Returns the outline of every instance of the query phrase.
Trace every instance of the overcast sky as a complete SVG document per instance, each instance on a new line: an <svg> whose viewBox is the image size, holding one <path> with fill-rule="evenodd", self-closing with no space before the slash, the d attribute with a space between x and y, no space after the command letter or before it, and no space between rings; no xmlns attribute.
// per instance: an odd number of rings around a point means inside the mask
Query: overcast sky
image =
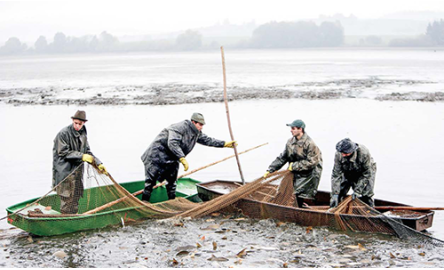
<svg viewBox="0 0 444 270"><path fill-rule="evenodd" d="M208 26L227 20L231 23L238 24L254 21L259 24L273 20L280 21L286 21L313 18L317 18L321 15L333 15L339 13L347 16L352 14L360 18L377 18L387 14L405 11L444 11L444 0L438 0L310 0L306 1L286 0L227 0L223 1L203 0L178 0L134 1L130 0L120 1L59 1L0 1L0 44L4 43L8 38L14 36L25 42L34 42L41 34L51 41L56 32L62 32L69 36L80 36L88 34L96 35L106 31L116 36L129 35L144 35L155 34Z"/></svg>

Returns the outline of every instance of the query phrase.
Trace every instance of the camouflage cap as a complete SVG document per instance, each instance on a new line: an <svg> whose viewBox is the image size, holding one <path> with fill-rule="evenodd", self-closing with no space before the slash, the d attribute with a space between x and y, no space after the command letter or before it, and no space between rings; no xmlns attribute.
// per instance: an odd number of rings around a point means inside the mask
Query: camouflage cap
<svg viewBox="0 0 444 270"><path fill-rule="evenodd" d="M202 125L206 125L205 124L204 116L200 113L193 113L192 117L191 115L191 120L195 122L201 123Z"/></svg>
<svg viewBox="0 0 444 270"><path fill-rule="evenodd" d="M349 154L354 152L357 148L357 144L352 141L348 138L345 138L337 143L336 146L336 150L341 153Z"/></svg>
<svg viewBox="0 0 444 270"><path fill-rule="evenodd" d="M296 127L305 129L306 125L305 124L302 120L299 119L295 120L291 123L286 125L292 127Z"/></svg>
<svg viewBox="0 0 444 270"><path fill-rule="evenodd" d="M89 120L86 119L86 112L84 111L79 110L74 114L75 115L70 118L75 119L77 119L85 122Z"/></svg>

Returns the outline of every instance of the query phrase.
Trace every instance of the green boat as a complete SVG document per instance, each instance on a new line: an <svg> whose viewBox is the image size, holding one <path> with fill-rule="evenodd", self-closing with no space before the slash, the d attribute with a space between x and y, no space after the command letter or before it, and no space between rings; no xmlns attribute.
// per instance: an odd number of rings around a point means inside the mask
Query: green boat
<svg viewBox="0 0 444 270"><path fill-rule="evenodd" d="M44 198L32 206L14 215L14 213L36 202L38 198L33 199L22 202L9 207L6 210L8 214L8 223L25 231L33 235L42 236L52 236L81 231L101 228L124 223L130 221L152 218L152 217L138 210L137 207L113 207L97 213L86 215L68 215L61 216L59 211L60 207L60 201L55 193ZM198 196L196 186L199 181L189 178L180 178L177 183L176 196L185 198L193 202L197 202L201 201ZM115 200L106 196L98 196L105 193L106 187L95 187L87 190L89 195L81 198L79 202L79 213L84 213L90 210L82 200L88 200L92 198L99 200L96 205L104 205ZM151 197L150 202L154 204L164 202L168 200L165 185L158 188L154 189ZM134 193L144 188L144 180L119 184L130 193ZM43 214L40 216L30 216L27 209L38 210ZM141 200L141 195L136 196Z"/></svg>

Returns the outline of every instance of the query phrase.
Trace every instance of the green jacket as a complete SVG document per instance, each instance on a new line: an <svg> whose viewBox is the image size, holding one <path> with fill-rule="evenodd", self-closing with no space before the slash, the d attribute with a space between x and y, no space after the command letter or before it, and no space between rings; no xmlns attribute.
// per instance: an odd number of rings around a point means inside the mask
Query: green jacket
<svg viewBox="0 0 444 270"><path fill-rule="evenodd" d="M322 172L322 167L323 163L322 158L322 154L320 150L311 138L305 132L299 141L296 137L290 138L287 142L284 151L270 164L268 171L273 172L279 170L288 162L293 162L292 171L294 175L294 192L298 197L310 199L314 199L316 195Z"/></svg>
<svg viewBox="0 0 444 270"><path fill-rule="evenodd" d="M52 186L54 187L67 177L76 167L82 163L82 158L83 154L89 154L94 156L90 149L87 139L87 133L85 125L78 131L75 130L71 124L61 130L54 139L53 156L53 177ZM94 157L97 166L103 163L96 157Z"/></svg>
<svg viewBox="0 0 444 270"><path fill-rule="evenodd" d="M340 194L341 181L349 181L353 182L354 192L365 196L372 197L374 193L375 176L376 172L376 165L368 149L363 145L358 145L357 149L350 157L343 157L340 152L336 152L335 157L334 166L332 174L332 194Z"/></svg>

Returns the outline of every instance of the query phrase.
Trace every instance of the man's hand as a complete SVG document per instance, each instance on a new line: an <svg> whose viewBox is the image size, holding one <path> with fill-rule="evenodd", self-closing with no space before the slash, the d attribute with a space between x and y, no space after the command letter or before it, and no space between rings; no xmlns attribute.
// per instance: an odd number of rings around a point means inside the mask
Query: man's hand
<svg viewBox="0 0 444 270"><path fill-rule="evenodd" d="M362 197L362 195L358 193L354 192L352 195L352 199L354 200L358 198Z"/></svg>
<svg viewBox="0 0 444 270"><path fill-rule="evenodd" d="M331 197L330 203L330 207L333 208L337 207L339 203L339 195L337 194L333 195Z"/></svg>
<svg viewBox="0 0 444 270"><path fill-rule="evenodd" d="M87 154L83 154L82 159L82 161L87 162L91 164L93 163L94 159L95 158L91 155Z"/></svg>
<svg viewBox="0 0 444 270"><path fill-rule="evenodd" d="M289 165L288 169L289 171L293 171L293 162L290 162Z"/></svg>
<svg viewBox="0 0 444 270"><path fill-rule="evenodd" d="M235 145L237 148L237 144L238 145L236 141L228 141L230 142L225 142L224 145L224 147L233 148L234 148Z"/></svg>
<svg viewBox="0 0 444 270"><path fill-rule="evenodd" d="M179 161L183 164L184 168L184 171L187 171L189 167L188 163L184 157L180 158Z"/></svg>
<svg viewBox="0 0 444 270"><path fill-rule="evenodd" d="M98 169L103 173L107 175L108 175L108 173L104 165L103 164L99 164L101 165L98 165Z"/></svg>

